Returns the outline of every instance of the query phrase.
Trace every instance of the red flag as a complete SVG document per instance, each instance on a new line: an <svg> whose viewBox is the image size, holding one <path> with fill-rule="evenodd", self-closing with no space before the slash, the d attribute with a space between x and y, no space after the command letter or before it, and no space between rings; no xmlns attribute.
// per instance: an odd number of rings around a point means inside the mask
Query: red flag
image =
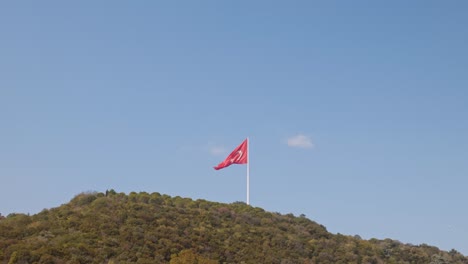
<svg viewBox="0 0 468 264"><path fill-rule="evenodd" d="M245 164L248 162L247 139L246 139L230 154L228 156L224 161L217 165L214 169L217 170L227 167L233 164Z"/></svg>

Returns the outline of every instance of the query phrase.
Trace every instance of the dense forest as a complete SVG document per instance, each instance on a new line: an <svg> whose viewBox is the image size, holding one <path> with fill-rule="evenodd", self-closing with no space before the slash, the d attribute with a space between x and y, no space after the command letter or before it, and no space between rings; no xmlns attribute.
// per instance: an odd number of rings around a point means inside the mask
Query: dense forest
<svg viewBox="0 0 468 264"><path fill-rule="evenodd" d="M240 202L227 204L163 195L156 193L117 193L112 190L105 193L83 193L76 196L67 204L31 216L23 214L11 214L5 217L0 217L0 263L10 264L19 263L194 263L204 264L215 263L408 263L468 263L468 258L454 250L447 252L428 245L407 245L391 239L379 240L375 239L363 240L356 236L350 236L329 233L325 227L302 216L297 217L291 214L272 213Z"/></svg>

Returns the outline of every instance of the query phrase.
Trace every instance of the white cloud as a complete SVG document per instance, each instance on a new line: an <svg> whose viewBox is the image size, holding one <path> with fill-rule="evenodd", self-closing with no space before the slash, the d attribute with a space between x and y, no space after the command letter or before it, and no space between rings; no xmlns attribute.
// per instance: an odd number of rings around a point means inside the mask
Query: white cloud
<svg viewBox="0 0 468 264"><path fill-rule="evenodd" d="M301 148L313 148L314 146L310 137L306 136L302 134L298 134L298 135L288 138L287 141L288 146L292 147Z"/></svg>
<svg viewBox="0 0 468 264"><path fill-rule="evenodd" d="M209 151L212 155L217 156L219 156L226 153L226 149L224 147L220 146L211 146L209 147Z"/></svg>

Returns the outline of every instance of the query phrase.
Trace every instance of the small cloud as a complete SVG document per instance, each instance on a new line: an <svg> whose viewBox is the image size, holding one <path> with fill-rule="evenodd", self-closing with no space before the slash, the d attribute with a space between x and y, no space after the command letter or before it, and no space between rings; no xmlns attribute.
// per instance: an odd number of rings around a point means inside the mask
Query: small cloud
<svg viewBox="0 0 468 264"><path fill-rule="evenodd" d="M310 137L306 136L302 134L298 134L298 135L288 138L287 141L288 146L292 147L301 148L313 148L314 146Z"/></svg>
<svg viewBox="0 0 468 264"><path fill-rule="evenodd" d="M226 153L226 149L224 147L220 146L210 146L209 149L209 151L212 155L217 156L221 155Z"/></svg>

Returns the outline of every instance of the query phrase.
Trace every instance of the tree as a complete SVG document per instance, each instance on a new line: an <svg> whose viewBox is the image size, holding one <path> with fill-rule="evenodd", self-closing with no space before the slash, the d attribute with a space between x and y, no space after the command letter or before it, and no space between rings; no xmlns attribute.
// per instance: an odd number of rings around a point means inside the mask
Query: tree
<svg viewBox="0 0 468 264"><path fill-rule="evenodd" d="M170 264L218 264L218 261L208 259L196 253L191 249L185 249L187 250L183 250L179 253L171 256Z"/></svg>

